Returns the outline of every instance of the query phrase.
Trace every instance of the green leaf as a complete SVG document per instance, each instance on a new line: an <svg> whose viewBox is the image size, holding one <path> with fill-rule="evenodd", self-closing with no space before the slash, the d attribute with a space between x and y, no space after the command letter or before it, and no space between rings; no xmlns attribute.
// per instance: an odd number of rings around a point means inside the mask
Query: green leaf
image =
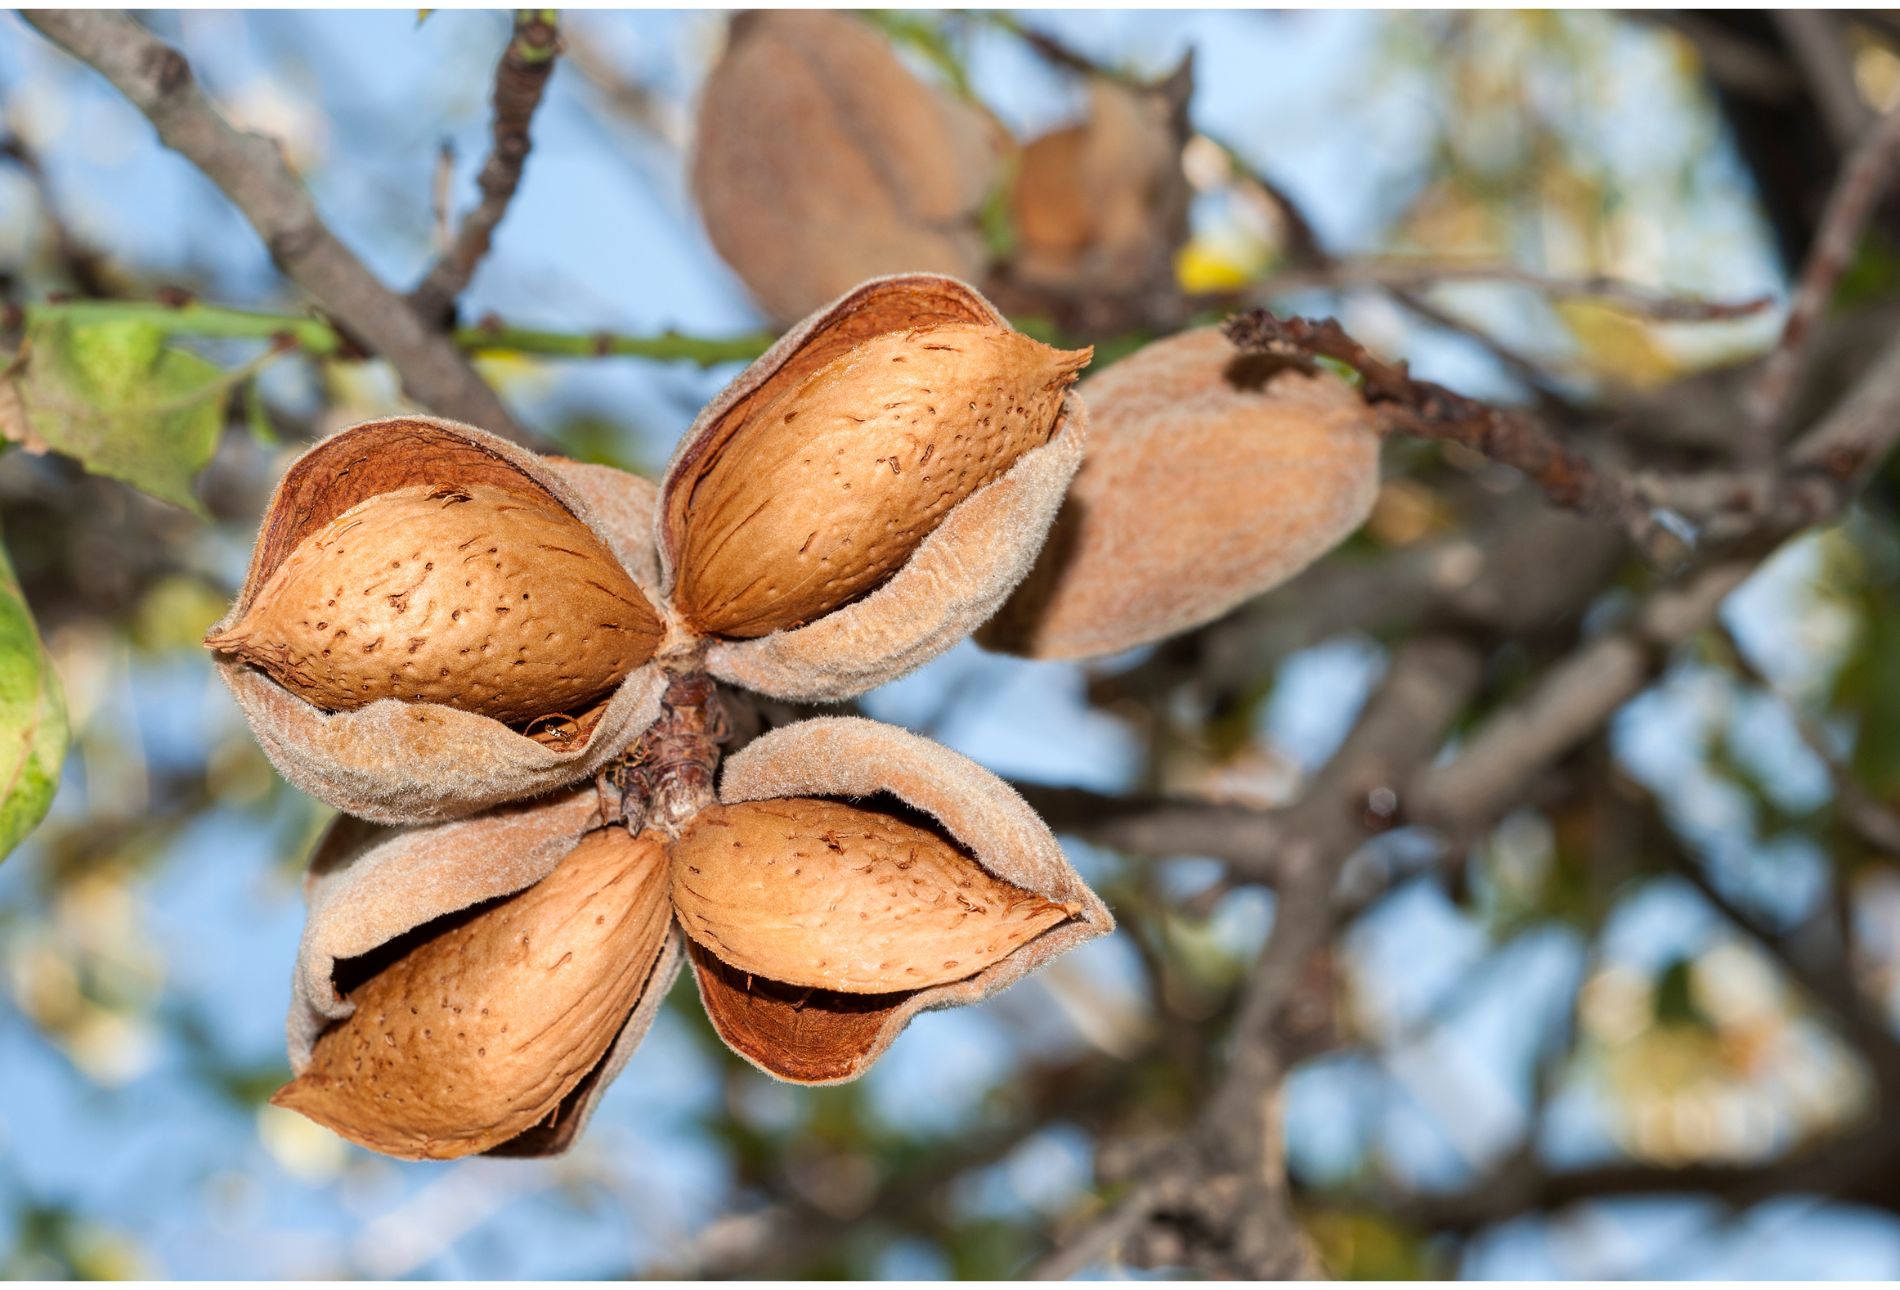
<svg viewBox="0 0 1900 1290"><path fill-rule="evenodd" d="M0 391L0 433L31 451L55 450L74 457L91 472L117 479L201 515L206 512L191 492L192 480L212 457L223 422L223 403L230 384L214 363L165 343L164 331L152 323L134 320L88 321L53 319L33 323Z"/></svg>
<svg viewBox="0 0 1900 1290"><path fill-rule="evenodd" d="M0 548L0 859L10 852L44 817L56 790L67 746L68 723L61 689L5 551Z"/></svg>

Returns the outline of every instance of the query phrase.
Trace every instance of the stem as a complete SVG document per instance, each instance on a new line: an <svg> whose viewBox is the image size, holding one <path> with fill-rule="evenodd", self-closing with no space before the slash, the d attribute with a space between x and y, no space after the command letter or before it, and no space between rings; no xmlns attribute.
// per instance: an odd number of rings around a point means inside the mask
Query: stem
<svg viewBox="0 0 1900 1290"><path fill-rule="evenodd" d="M318 318L292 314L273 314L194 302L175 305L152 301L74 300L25 306L22 311L27 322L66 320L83 323L139 323L151 325L168 335L191 335L211 338L274 341L285 339L314 356L329 356L341 349L341 338L333 326Z"/></svg>
<svg viewBox="0 0 1900 1290"><path fill-rule="evenodd" d="M764 352L774 338L766 333L724 338L695 337L670 330L649 337L609 333L575 333L540 330L485 323L456 329L453 336L458 346L471 352L508 352L555 357L630 357L660 360L689 361L705 367L733 361L749 361Z"/></svg>
<svg viewBox="0 0 1900 1290"><path fill-rule="evenodd" d="M164 334L288 343L318 358L344 355L344 339L332 324L322 318L288 313L271 313L197 302L175 305L152 301L76 300L25 305L20 312L25 321L140 322L158 327ZM689 361L703 367L756 358L774 339L766 333L724 338L693 337L669 330L656 336L562 332L513 327L493 322L457 328L451 336L458 349L475 354L509 353L560 358L631 357L667 361Z"/></svg>

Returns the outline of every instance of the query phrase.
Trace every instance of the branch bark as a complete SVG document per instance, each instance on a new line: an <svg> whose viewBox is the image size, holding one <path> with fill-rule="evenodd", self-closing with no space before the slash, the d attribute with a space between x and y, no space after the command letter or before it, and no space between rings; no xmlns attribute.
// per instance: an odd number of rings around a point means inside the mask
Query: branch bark
<svg viewBox="0 0 1900 1290"><path fill-rule="evenodd" d="M551 11L521 10L515 16L513 33L497 65L494 76L492 142L478 180L482 201L464 217L451 243L410 295L410 304L421 319L453 323L454 306L491 246L494 232L506 214L519 185L532 144L530 126L562 46Z"/></svg>

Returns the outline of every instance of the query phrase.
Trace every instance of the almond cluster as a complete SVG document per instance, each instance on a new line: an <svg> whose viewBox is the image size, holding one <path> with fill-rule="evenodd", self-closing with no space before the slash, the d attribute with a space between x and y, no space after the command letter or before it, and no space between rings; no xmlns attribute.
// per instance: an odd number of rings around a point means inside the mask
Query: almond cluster
<svg viewBox="0 0 1900 1290"><path fill-rule="evenodd" d="M1029 655L1079 657L1128 648L1205 621L1313 559L1360 520L1376 477L1376 439L1355 393L1332 377L1253 370L1211 332L1154 344L1098 380L1106 411L1084 464L1084 405L1074 382L1089 357L1028 339L962 282L915 273L867 282L805 320L719 394L685 434L661 481L535 454L473 428L416 416L368 423L321 442L291 466L271 501L239 599L206 640L262 745L288 780L344 812L312 859L289 1029L293 1079L275 1099L367 1147L401 1158L557 1153L571 1142L688 961L717 1034L763 1071L802 1084L852 1079L922 1010L977 1000L1113 924L1042 822L1000 778L929 740L857 717L798 721L763 734L720 763L729 733L720 686L792 700L844 700L906 673L985 625L989 644Z"/></svg>

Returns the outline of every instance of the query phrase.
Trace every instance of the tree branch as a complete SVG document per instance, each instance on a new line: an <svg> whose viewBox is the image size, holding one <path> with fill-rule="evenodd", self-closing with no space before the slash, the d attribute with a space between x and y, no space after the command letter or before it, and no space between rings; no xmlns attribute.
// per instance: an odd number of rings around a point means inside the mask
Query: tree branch
<svg viewBox="0 0 1900 1290"><path fill-rule="evenodd" d="M1891 185L1896 167L1900 167L1900 108L1896 106L1871 125L1850 156L1828 198L1814 242L1803 267L1781 334L1748 395L1749 426L1759 455L1764 457L1807 360L1814 329L1844 271L1849 266L1880 200Z"/></svg>
<svg viewBox="0 0 1900 1290"><path fill-rule="evenodd" d="M1143 1184L1048 1256L1040 1268L1066 1274L1077 1269L1076 1249L1091 1262L1155 1224L1170 1234L1182 1260L1212 1276L1269 1277L1317 1275L1318 1262L1293 1216L1280 1141L1280 1086L1298 1033L1296 997L1310 981L1309 964L1331 936L1334 889L1347 860L1375 827L1364 805L1375 794L1404 782L1437 751L1447 730L1478 688L1480 655L1474 647L1449 637L1427 635L1400 645L1384 678L1342 745L1296 804L1272 815L1281 835L1282 876L1271 933L1240 994L1227 1069L1191 1131L1140 1167Z"/></svg>
<svg viewBox="0 0 1900 1290"><path fill-rule="evenodd" d="M1726 321L1755 316L1774 303L1767 296L1735 301L1713 300L1655 290L1599 273L1572 277L1544 273L1514 265L1427 260L1339 258L1318 265L1276 272L1246 293L1259 299L1302 291L1348 287L1374 287L1392 290L1422 290L1453 283L1477 283L1519 286L1553 298L1590 298L1653 321L1672 322Z"/></svg>
<svg viewBox="0 0 1900 1290"><path fill-rule="evenodd" d="M1231 317L1224 325L1225 333L1242 352L1267 354L1302 363L1321 357L1351 367L1362 378L1361 394L1380 412L1386 427L1412 436L1452 442L1520 471L1543 491L1554 505L1584 513L1614 516L1633 526L1643 512L1628 482L1558 443L1531 416L1460 395L1439 384L1412 378L1406 362L1385 362L1347 334L1336 319L1281 318L1264 309L1252 309Z"/></svg>
<svg viewBox="0 0 1900 1290"><path fill-rule="evenodd" d="M427 408L518 439L526 433L449 338L429 330L401 297L389 289L327 228L273 139L233 127L198 87L186 58L121 11L38 10L24 12L23 18L59 47L101 73L151 121L163 142L197 166L235 204L263 240L274 262L327 312L393 366L406 392Z"/></svg>
<svg viewBox="0 0 1900 1290"><path fill-rule="evenodd" d="M169 335L271 341L320 357L353 357L350 338L323 317L251 310L202 302L181 295L175 299L153 301L75 300L0 307L0 332L37 320L66 319L84 322L138 321ZM491 352L562 358L634 357L659 361L684 361L706 366L754 359L770 345L772 336L699 337L668 331L651 336L608 332L563 332L517 327L491 317L470 326L456 328L449 336L458 349L471 353Z"/></svg>
<svg viewBox="0 0 1900 1290"><path fill-rule="evenodd" d="M505 216L519 184L531 146L530 126L561 48L553 10L519 10L515 15L513 33L494 71L492 144L477 181L483 200L463 218L451 244L409 295L416 314L426 320L453 319L454 305L491 246L494 231Z"/></svg>

